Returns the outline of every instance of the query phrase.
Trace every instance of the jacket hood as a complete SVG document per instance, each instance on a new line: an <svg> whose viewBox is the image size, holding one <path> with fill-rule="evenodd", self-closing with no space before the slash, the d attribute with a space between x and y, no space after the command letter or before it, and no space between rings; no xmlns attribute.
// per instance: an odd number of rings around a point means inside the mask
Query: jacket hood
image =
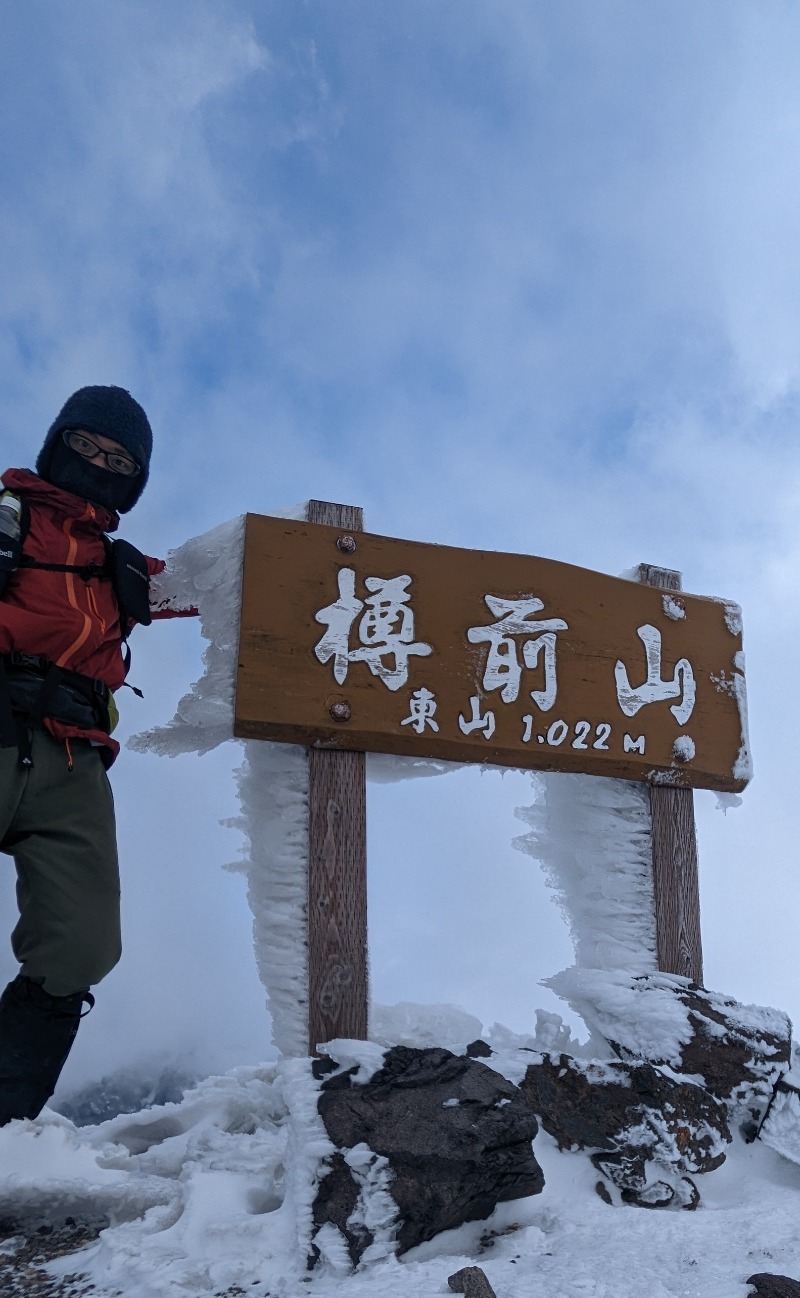
<svg viewBox="0 0 800 1298"><path fill-rule="evenodd" d="M5 471L0 480L6 489L20 492L59 511L64 515L96 523L99 532L108 533L116 531L119 525L119 514L103 506L91 503L46 481L29 470L12 468Z"/></svg>

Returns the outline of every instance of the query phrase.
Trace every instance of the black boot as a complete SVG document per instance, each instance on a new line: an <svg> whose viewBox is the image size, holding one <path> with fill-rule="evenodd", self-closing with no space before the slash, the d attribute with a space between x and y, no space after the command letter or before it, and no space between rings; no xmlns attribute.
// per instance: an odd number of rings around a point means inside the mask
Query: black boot
<svg viewBox="0 0 800 1298"><path fill-rule="evenodd" d="M65 997L51 996L38 983L20 974L8 985L0 998L0 1127L14 1118L36 1118L52 1094L77 1032L84 1004L93 1005L94 999L89 991L80 991Z"/></svg>

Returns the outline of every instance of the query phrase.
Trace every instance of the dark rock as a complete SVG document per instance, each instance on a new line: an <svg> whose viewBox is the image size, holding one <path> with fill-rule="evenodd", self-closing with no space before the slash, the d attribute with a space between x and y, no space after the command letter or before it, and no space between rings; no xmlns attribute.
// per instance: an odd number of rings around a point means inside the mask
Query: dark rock
<svg viewBox="0 0 800 1298"><path fill-rule="evenodd" d="M482 1269L475 1266L470 1266L462 1269L448 1277L448 1285L451 1291L464 1294L468 1298L496 1298L495 1292Z"/></svg>
<svg viewBox="0 0 800 1298"><path fill-rule="evenodd" d="M767 1273L757 1273L748 1278L747 1284L756 1286L749 1298L800 1298L800 1282L785 1276Z"/></svg>
<svg viewBox="0 0 800 1298"><path fill-rule="evenodd" d="M469 1058L487 1058L492 1056L493 1052L490 1046L481 1039L478 1039L467 1045L465 1053Z"/></svg>
<svg viewBox="0 0 800 1298"><path fill-rule="evenodd" d="M530 1145L539 1128L530 1105L518 1088L481 1062L455 1055L444 1049L416 1049L397 1045L386 1053L382 1067L363 1085L355 1082L353 1069L323 1081L317 1106L331 1141L343 1152L365 1143L374 1154L387 1158L388 1190L398 1210L398 1254L468 1221L488 1218L499 1202L540 1193L545 1181ZM344 1158L334 1161L320 1188L324 1202L314 1208L315 1222L330 1222L343 1233L354 1261L359 1260L368 1244L361 1228L353 1229L353 1186L359 1191L358 1180Z"/></svg>
<svg viewBox="0 0 800 1298"><path fill-rule="evenodd" d="M331 1073L336 1072L338 1068L337 1062L325 1055L323 1055L312 1059L311 1064L312 1076L317 1080L321 1080Z"/></svg>
<svg viewBox="0 0 800 1298"><path fill-rule="evenodd" d="M645 1060L657 1065L666 1065L689 1080L695 1080L727 1106L730 1121L752 1138L756 1133L771 1100L777 1081L789 1067L791 1048L791 1024L785 1013L769 1008L743 1004L721 994L704 989L688 979L666 974L650 974L634 977L611 1001L605 994L594 999L591 987L584 984L576 989L564 984L563 992L591 1026L602 1034L622 1059ZM675 1003L676 1027L682 1018L685 1026L681 1034L685 1039L676 1056L674 1040L675 1027L669 1028L668 1041L660 1045L659 1021L671 1015L669 1002ZM557 979L550 982L559 991Z"/></svg>
<svg viewBox="0 0 800 1298"><path fill-rule="evenodd" d="M542 1055L528 1069L520 1087L545 1128L556 1140L560 1149L593 1149L592 1163L621 1191L623 1200L647 1207L667 1206L696 1207L700 1196L686 1174L712 1171L725 1161L724 1145L731 1141L724 1105L698 1086L675 1081L650 1064L613 1061L606 1063L583 1062L567 1055Z"/></svg>
<svg viewBox="0 0 800 1298"><path fill-rule="evenodd" d="M754 1138L772 1098L777 1081L789 1068L792 1026L786 1014L767 1007L742 1004L732 998L706 990L685 977L662 973L639 975L613 975L585 969L571 969L548 980L546 984L567 1000L593 1031L602 1035L622 1058L669 1065L670 1069L698 1083L726 1104L730 1121L742 1129L747 1139Z"/></svg>

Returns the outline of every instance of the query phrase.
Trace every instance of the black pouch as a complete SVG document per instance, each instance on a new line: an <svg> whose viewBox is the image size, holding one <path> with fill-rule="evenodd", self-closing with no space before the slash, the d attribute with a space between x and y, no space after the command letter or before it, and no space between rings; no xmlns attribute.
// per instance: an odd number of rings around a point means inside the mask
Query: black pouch
<svg viewBox="0 0 800 1298"><path fill-rule="evenodd" d="M0 491L0 512L2 516L0 523L0 593L1 595L9 578L19 567L22 558L23 542L28 526L28 512L24 500L9 491Z"/></svg>
<svg viewBox="0 0 800 1298"><path fill-rule="evenodd" d="M119 539L109 543L110 563L110 573L116 597L126 622L133 622L148 626L152 620L149 597L149 572L146 556L125 540Z"/></svg>
<svg viewBox="0 0 800 1298"><path fill-rule="evenodd" d="M0 538L0 578L5 582L10 574L19 568L22 553L22 543L20 537L13 537L3 534Z"/></svg>

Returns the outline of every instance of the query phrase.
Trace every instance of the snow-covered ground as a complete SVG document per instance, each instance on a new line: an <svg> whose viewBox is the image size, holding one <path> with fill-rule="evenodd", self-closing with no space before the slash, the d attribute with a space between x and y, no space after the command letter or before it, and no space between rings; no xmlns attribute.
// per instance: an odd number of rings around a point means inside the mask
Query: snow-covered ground
<svg viewBox="0 0 800 1298"><path fill-rule="evenodd" d="M746 1298L750 1274L766 1271L800 1277L800 1168L759 1142L747 1146L737 1136L722 1169L697 1179L703 1204L694 1212L607 1206L593 1190L598 1178L587 1153L559 1153L550 1137L540 1131L533 1148L546 1176L542 1195L501 1205L492 1218L443 1235L397 1260L389 1249L351 1276L335 1250L310 1274L305 1265L311 1229L310 1200L323 1158L331 1148L316 1113L316 1089L307 1060L291 1059L206 1080L181 1101L80 1129L48 1109L36 1122L15 1122L0 1131L0 1215L55 1221L106 1214L112 1222L93 1245L48 1267L55 1276L85 1270L99 1296L120 1292L127 1298L199 1298L232 1290L259 1298L345 1293L370 1298L421 1298L449 1292L446 1278L464 1265L480 1265L500 1298ZM512 1073L520 1058L506 1050L488 1062Z"/></svg>

